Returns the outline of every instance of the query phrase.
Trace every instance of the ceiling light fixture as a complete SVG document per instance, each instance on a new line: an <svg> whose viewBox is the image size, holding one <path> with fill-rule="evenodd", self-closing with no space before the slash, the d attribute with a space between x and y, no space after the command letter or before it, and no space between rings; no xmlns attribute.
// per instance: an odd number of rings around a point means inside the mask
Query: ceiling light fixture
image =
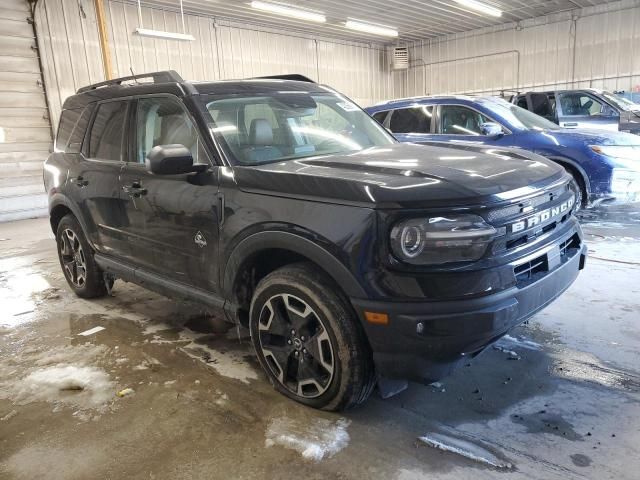
<svg viewBox="0 0 640 480"><path fill-rule="evenodd" d="M454 0L458 3L469 8L493 17L502 17L502 11L496 8L480 2L475 0Z"/></svg>
<svg viewBox="0 0 640 480"><path fill-rule="evenodd" d="M346 28L372 34L391 37L398 37L398 31L392 28L376 25L366 23L355 20L347 20L345 24Z"/></svg>
<svg viewBox="0 0 640 480"><path fill-rule="evenodd" d="M297 9L284 4L270 3L255 0L251 2L251 7L255 9L265 11L276 14L319 23L323 23L326 22L326 18L323 14L306 10Z"/></svg>
<svg viewBox="0 0 640 480"><path fill-rule="evenodd" d="M137 1L139 27L136 28L133 33L142 36L164 39L168 39L186 41L194 41L195 37L186 33L183 5L183 0L180 0L180 10L182 27L183 33L171 32L149 29L144 28L142 16L142 10L140 0Z"/></svg>

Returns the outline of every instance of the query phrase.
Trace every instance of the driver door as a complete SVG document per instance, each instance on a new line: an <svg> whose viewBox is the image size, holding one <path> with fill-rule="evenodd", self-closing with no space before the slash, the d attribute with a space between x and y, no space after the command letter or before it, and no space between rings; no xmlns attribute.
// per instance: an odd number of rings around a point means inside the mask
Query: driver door
<svg viewBox="0 0 640 480"><path fill-rule="evenodd" d="M149 172L145 165L146 155L156 145L182 144L191 150L195 163L210 163L195 124L187 110L178 98L169 96L154 96L136 99L132 104L131 123L128 156L120 176L120 194L127 213L128 223L123 230L129 243L129 261L143 269L166 278L213 292L218 291L218 221L217 198L218 187L217 168L213 167L201 173L191 173L175 175L155 175Z"/></svg>
<svg viewBox="0 0 640 480"><path fill-rule="evenodd" d="M438 109L437 126L437 134L433 136L433 140L451 142L463 142L493 145L502 137L493 137L482 134L481 124L485 123L496 123L489 118L477 111L462 105L440 105Z"/></svg>
<svg viewBox="0 0 640 480"><path fill-rule="evenodd" d="M583 128L600 129L617 131L619 123L619 116L615 110L610 106L596 97L585 92L573 91L568 92L559 92L557 104L559 125L565 128Z"/></svg>

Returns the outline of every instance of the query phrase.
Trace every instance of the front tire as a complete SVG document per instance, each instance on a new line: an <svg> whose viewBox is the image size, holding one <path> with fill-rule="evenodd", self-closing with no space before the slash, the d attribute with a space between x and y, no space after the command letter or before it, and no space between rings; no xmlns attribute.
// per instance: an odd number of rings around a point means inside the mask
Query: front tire
<svg viewBox="0 0 640 480"><path fill-rule="evenodd" d="M57 227L56 238L59 261L68 284L79 297L86 298L95 298L104 296L108 294L103 273L94 260L93 250L89 244L79 223L73 215L69 214L62 218Z"/></svg>
<svg viewBox="0 0 640 480"><path fill-rule="evenodd" d="M260 363L275 388L284 395L305 405L331 411L342 410L364 402L369 396L375 384L375 378L370 349L361 326L348 301L329 277L306 262L287 266L272 272L259 283L254 293L250 313L250 326L251 338Z"/></svg>

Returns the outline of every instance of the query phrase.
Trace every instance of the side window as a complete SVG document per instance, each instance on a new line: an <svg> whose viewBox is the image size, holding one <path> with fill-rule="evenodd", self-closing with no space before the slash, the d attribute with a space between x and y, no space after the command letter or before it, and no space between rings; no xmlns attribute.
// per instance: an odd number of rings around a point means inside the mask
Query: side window
<svg viewBox="0 0 640 480"><path fill-rule="evenodd" d="M380 112L375 112L377 113L373 114L373 118L379 123L382 125L383 125L386 118L388 114L388 111L382 111Z"/></svg>
<svg viewBox="0 0 640 480"><path fill-rule="evenodd" d="M122 148L124 126L126 115L127 105L127 101L115 101L104 103L99 105L91 131L89 143L89 157L104 160L120 161Z"/></svg>
<svg viewBox="0 0 640 480"><path fill-rule="evenodd" d="M488 118L476 111L463 106L443 105L440 111L440 133L450 135L481 135L481 130L480 126L484 123L491 122Z"/></svg>
<svg viewBox="0 0 640 480"><path fill-rule="evenodd" d="M527 100L526 102L526 97L522 96L517 99L517 106L526 109L528 109Z"/></svg>
<svg viewBox="0 0 640 480"><path fill-rule="evenodd" d="M147 155L152 148L159 145L181 144L188 148L193 155L194 163L198 163L199 157L202 150L196 128L180 101L168 98L157 97L140 99L137 104L136 125L137 138L136 147L136 162L144 163Z"/></svg>
<svg viewBox="0 0 640 480"><path fill-rule="evenodd" d="M82 112L69 139L68 144L65 150L66 153L80 153L87 128L93 112L95 108L95 104L89 104Z"/></svg>
<svg viewBox="0 0 640 480"><path fill-rule="evenodd" d="M77 122L81 115L82 109L67 109L62 112L58 127L57 135L55 141L55 151L66 152L71 135Z"/></svg>
<svg viewBox="0 0 640 480"><path fill-rule="evenodd" d="M563 94L560 99L563 114L569 116L591 116L600 114L604 105L595 99L583 93L570 93L568 94Z"/></svg>
<svg viewBox="0 0 640 480"><path fill-rule="evenodd" d="M430 133L433 106L418 106L413 107L395 110L392 113L389 126L392 133Z"/></svg>

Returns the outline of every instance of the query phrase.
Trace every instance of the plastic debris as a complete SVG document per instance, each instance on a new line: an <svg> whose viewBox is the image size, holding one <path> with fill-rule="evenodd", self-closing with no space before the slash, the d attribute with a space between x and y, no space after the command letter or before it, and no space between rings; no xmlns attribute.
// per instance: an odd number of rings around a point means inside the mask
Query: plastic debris
<svg viewBox="0 0 640 480"><path fill-rule="evenodd" d="M104 328L106 327L98 326L93 328L82 332L77 335L82 336L87 336L92 335L99 332L106 329Z"/></svg>
<svg viewBox="0 0 640 480"><path fill-rule="evenodd" d="M127 388L120 390L116 395L121 398L131 395L135 393L134 389L130 388Z"/></svg>

